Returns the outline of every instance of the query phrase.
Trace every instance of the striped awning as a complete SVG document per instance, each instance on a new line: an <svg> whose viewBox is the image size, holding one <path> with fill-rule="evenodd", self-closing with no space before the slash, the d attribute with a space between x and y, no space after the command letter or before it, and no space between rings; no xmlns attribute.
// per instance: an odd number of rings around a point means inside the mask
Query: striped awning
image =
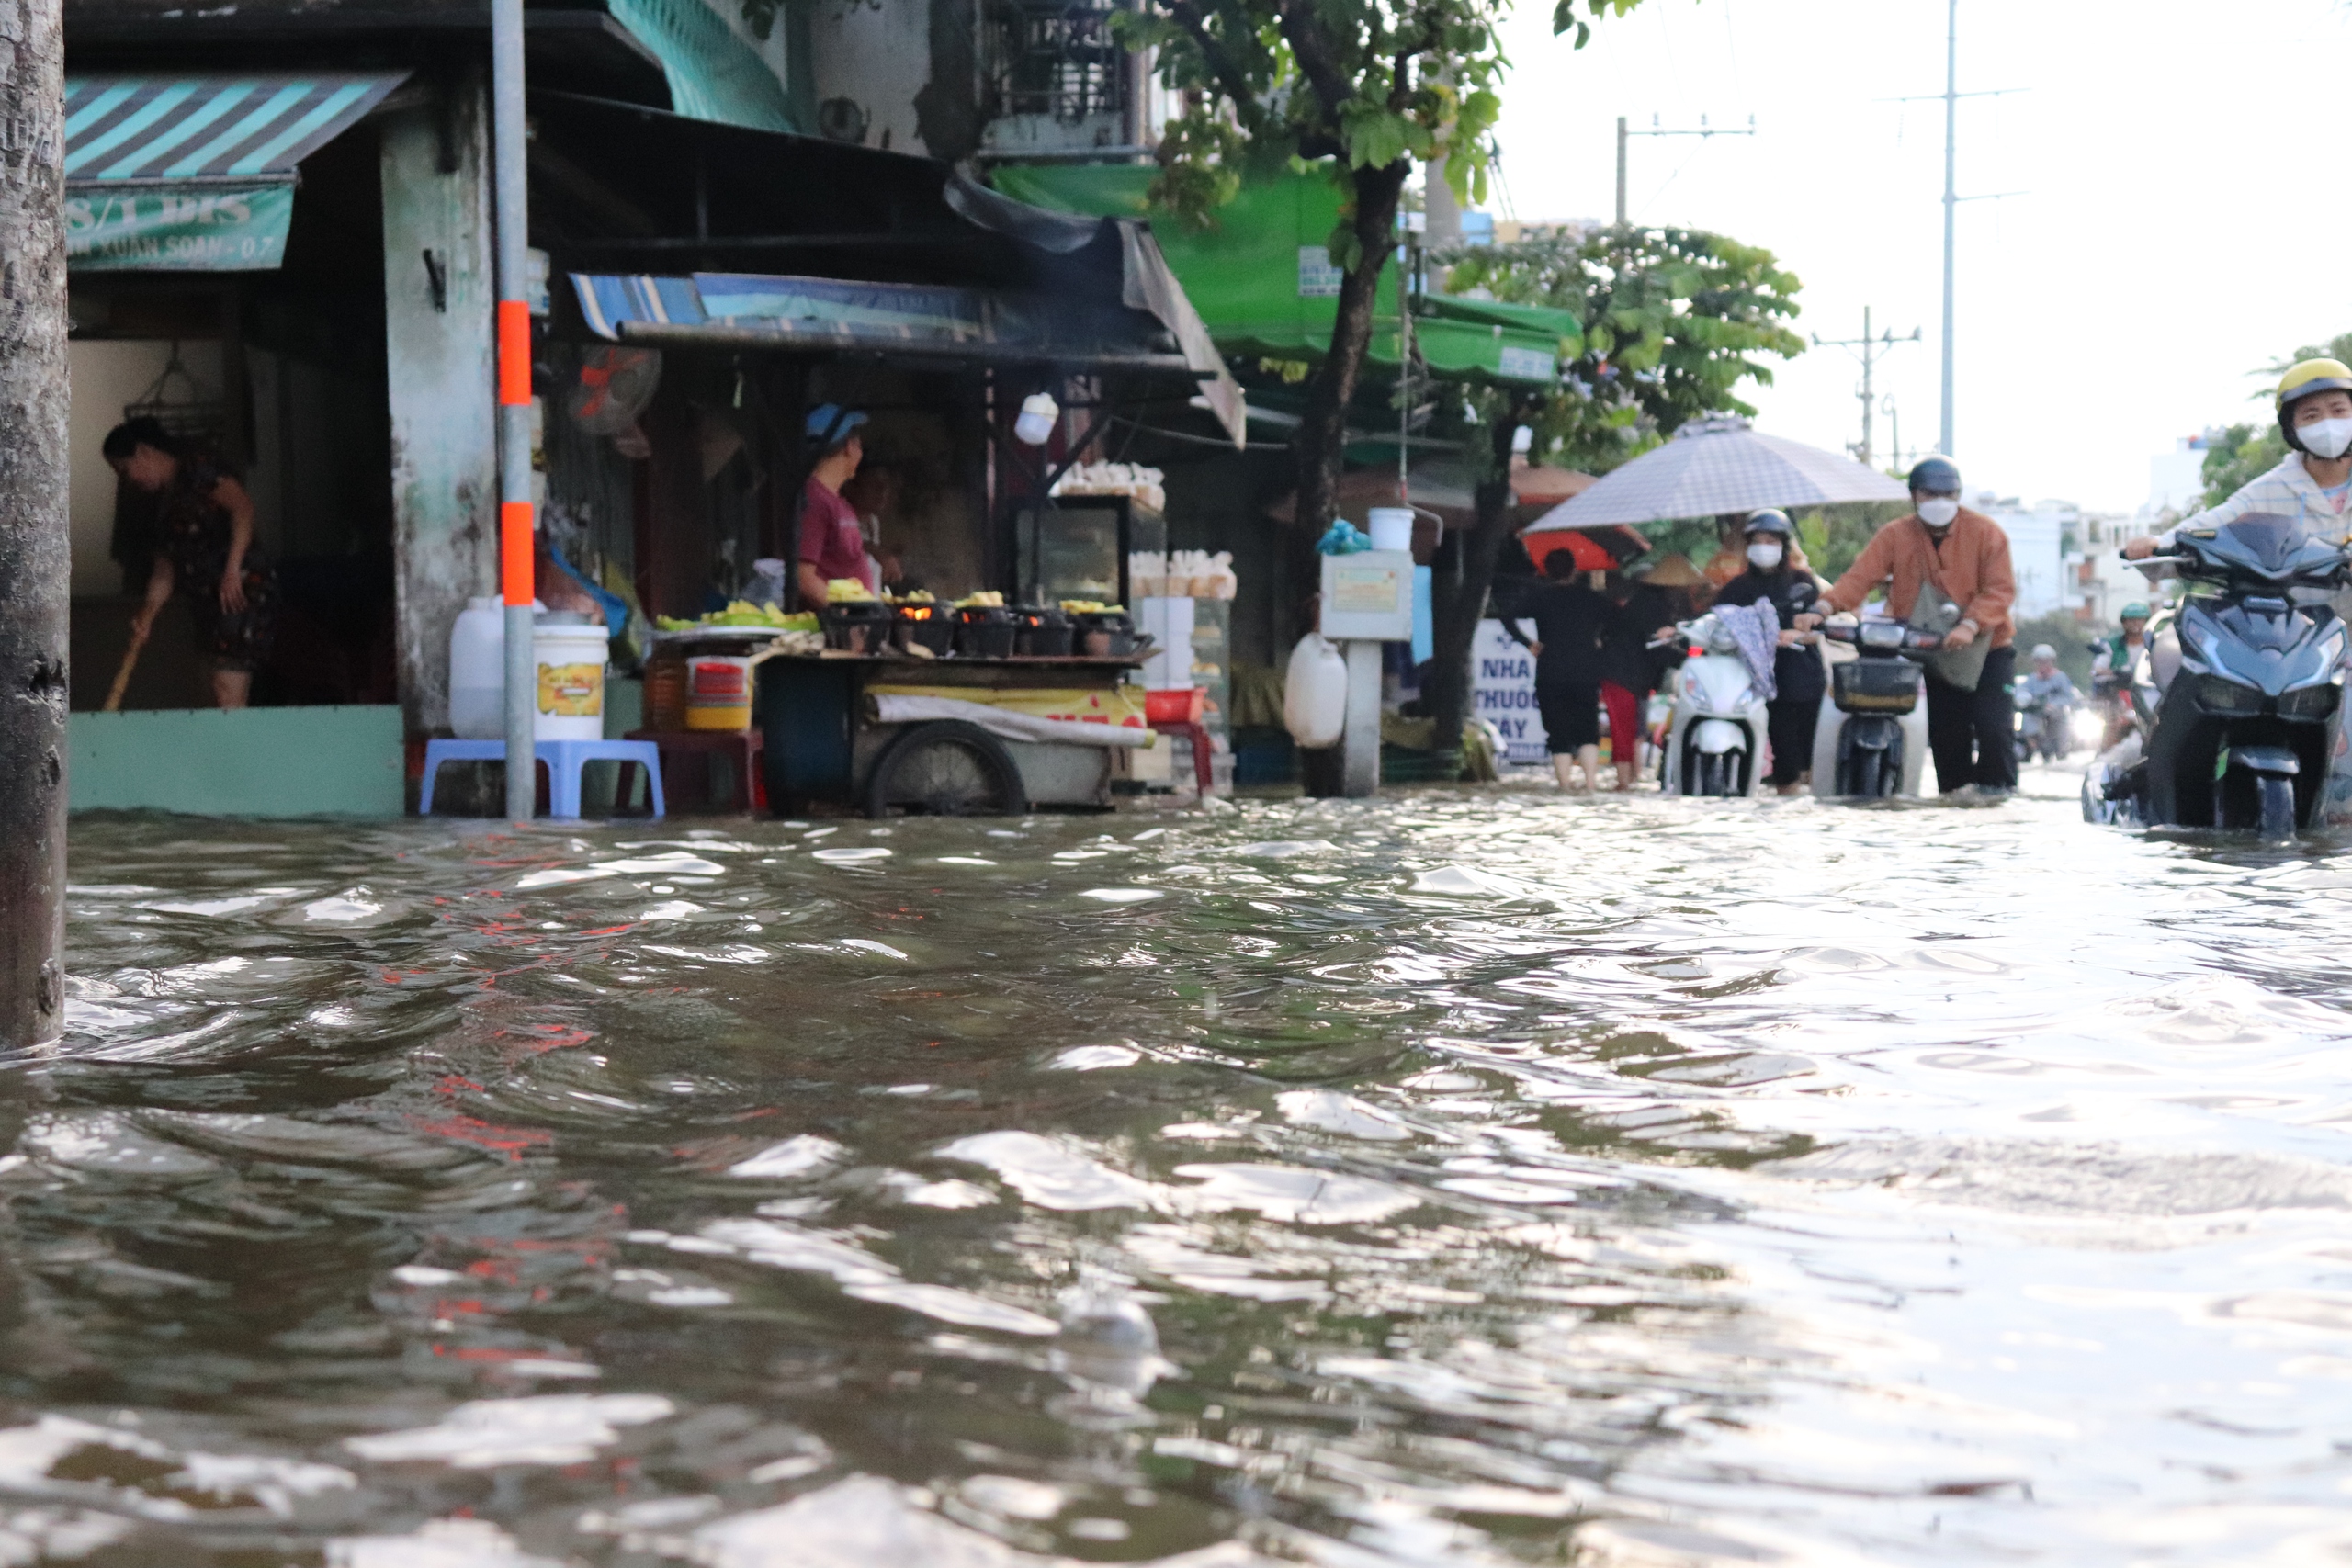
<svg viewBox="0 0 2352 1568"><path fill-rule="evenodd" d="M1159 324L1145 312L972 288L840 280L809 276L698 273L688 276L574 275L571 276L586 325L608 340L649 344L694 344L806 352L850 351L932 359L1084 364L1152 370L1186 370L1186 360L1159 343Z"/></svg>
<svg viewBox="0 0 2352 1568"><path fill-rule="evenodd" d="M215 75L71 75L66 80L66 175L69 186L285 181L305 157L354 124L406 78L407 72L373 73L230 73Z"/></svg>

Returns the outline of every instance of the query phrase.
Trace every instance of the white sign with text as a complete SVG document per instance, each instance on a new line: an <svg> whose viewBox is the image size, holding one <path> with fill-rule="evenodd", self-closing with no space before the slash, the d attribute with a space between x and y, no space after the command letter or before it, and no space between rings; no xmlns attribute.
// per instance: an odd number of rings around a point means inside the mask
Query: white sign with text
<svg viewBox="0 0 2352 1568"><path fill-rule="evenodd" d="M1493 721L1504 739L1504 761L1513 764L1542 763L1546 760L1546 736L1536 704L1533 655L1506 635L1498 619L1481 620L1473 646L1473 717Z"/></svg>

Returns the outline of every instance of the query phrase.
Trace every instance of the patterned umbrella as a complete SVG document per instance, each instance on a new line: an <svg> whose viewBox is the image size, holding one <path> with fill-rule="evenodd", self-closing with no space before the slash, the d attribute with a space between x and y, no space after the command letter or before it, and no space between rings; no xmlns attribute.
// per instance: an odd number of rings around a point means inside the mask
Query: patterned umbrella
<svg viewBox="0 0 2352 1568"><path fill-rule="evenodd" d="M1745 418L1722 415L1685 423L1661 446L1622 466L1530 525L1525 536L1555 530L1666 521L1745 512L1762 507L1792 507L1860 502L1907 501L1905 483L1837 454L1754 431Z"/></svg>

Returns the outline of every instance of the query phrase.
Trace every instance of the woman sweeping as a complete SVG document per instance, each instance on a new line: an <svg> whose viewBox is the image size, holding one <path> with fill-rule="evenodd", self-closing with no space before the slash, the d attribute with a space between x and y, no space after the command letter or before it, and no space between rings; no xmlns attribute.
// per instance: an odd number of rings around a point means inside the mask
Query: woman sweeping
<svg viewBox="0 0 2352 1568"><path fill-rule="evenodd" d="M198 655L210 660L214 697L220 709L241 709L249 704L252 670L266 653L274 624L277 586L274 573L254 544L254 505L243 484L210 457L189 447L150 417L118 424L105 438L102 455L123 480L157 497L158 549L143 603L132 622L133 639L143 643L157 615L176 592L187 599L193 617Z"/></svg>

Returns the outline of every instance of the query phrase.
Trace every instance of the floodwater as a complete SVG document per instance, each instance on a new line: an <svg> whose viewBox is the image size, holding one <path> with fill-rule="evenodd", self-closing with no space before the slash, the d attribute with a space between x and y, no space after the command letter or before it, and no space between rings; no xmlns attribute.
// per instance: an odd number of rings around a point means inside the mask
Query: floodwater
<svg viewBox="0 0 2352 1568"><path fill-rule="evenodd" d="M69 1037L0 1081L0 1562L380 1568L892 1568L1131 1562L1182 1564L2320 1563L2352 1555L2352 1184L2345 937L2352 859L2086 828L2054 773L2032 797L1979 809L1561 798L1529 789L1017 822L321 826L86 818L74 828Z"/></svg>

